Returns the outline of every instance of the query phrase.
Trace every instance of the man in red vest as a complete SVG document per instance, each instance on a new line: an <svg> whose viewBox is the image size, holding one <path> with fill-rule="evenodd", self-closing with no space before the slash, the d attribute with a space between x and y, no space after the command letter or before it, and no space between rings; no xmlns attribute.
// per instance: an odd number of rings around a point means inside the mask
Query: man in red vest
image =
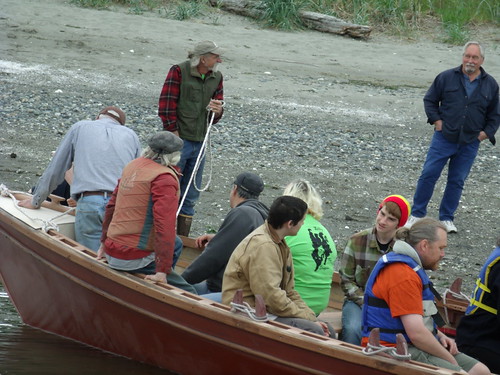
<svg viewBox="0 0 500 375"><path fill-rule="evenodd" d="M147 274L146 279L168 283L196 294L196 290L174 271L172 266L176 244L175 225L179 193L178 173L174 166L179 160L183 141L171 132L160 132L151 137L142 155L125 166L121 177L106 208L98 257L105 257L110 267L119 270Z"/></svg>

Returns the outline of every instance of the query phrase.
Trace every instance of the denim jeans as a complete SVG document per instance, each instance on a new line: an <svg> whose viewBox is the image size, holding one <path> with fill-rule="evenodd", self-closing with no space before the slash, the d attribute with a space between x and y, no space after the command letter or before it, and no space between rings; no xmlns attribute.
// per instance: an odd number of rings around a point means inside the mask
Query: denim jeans
<svg viewBox="0 0 500 375"><path fill-rule="evenodd" d="M90 196L81 197L78 201L76 210L75 227L75 237L76 241L94 251L97 252L100 245L102 231L102 227L106 206L111 196L90 195Z"/></svg>
<svg viewBox="0 0 500 375"><path fill-rule="evenodd" d="M173 258L172 269L174 269L177 262L181 254L183 249L183 245L182 241L179 236L176 236L175 240L175 244Z"/></svg>
<svg viewBox="0 0 500 375"><path fill-rule="evenodd" d="M302 329L309 332L315 333L322 336L324 335L323 329L315 322L306 319L298 318L278 317L274 320L277 322L294 327ZM327 325L330 332L330 338L336 338L336 331L329 323L325 322Z"/></svg>
<svg viewBox="0 0 500 375"><path fill-rule="evenodd" d="M362 308L354 302L349 300L345 300L342 309L342 340L351 344L360 345L361 341L362 321Z"/></svg>
<svg viewBox="0 0 500 375"><path fill-rule="evenodd" d="M183 175L180 180L181 198L183 197L192 174L200 151L203 143L201 142L195 142L184 140L184 144L181 155L181 159L177 165L180 169ZM195 212L194 207L199 198L200 193L194 186L201 188L203 171L205 162L205 158L204 156L200 163L199 168L196 175L191 184L181 209L180 214L189 216L193 216Z"/></svg>
<svg viewBox="0 0 500 375"><path fill-rule="evenodd" d="M202 281L202 282L195 284L193 284L199 295L207 294L213 292L210 290L209 289L206 281Z"/></svg>
<svg viewBox="0 0 500 375"><path fill-rule="evenodd" d="M217 292L211 291L208 287L206 280L196 284L193 284L193 286L196 290L199 296L200 295L201 295L206 298L212 300L216 302L222 303L222 292Z"/></svg>
<svg viewBox="0 0 500 375"><path fill-rule="evenodd" d="M439 220L449 220L453 221L455 212L458 206L465 180L467 178L479 149L480 142L477 140L469 144L459 144L448 142L440 131L435 131L428 152L421 175L418 181L413 201L412 215L419 218L427 215L427 206L432 196L435 185L443 170L445 165L449 160L448 169L448 177L446 187L441 202L439 210Z"/></svg>

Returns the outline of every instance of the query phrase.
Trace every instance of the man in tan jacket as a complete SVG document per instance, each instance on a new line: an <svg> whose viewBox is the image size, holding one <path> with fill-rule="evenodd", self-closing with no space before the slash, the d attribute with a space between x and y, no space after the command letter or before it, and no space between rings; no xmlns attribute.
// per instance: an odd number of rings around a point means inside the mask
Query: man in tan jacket
<svg viewBox="0 0 500 375"><path fill-rule="evenodd" d="M222 303L229 305L238 289L243 289L243 300L255 307L255 295L262 295L268 311L276 321L322 335L335 338L335 330L325 322L318 321L314 313L306 304L294 288L294 270L290 250L283 237L296 235L303 223L307 209L307 204L299 198L288 196L281 196L274 201L270 209L267 221L244 239L235 249L229 261L224 274L222 290Z"/></svg>

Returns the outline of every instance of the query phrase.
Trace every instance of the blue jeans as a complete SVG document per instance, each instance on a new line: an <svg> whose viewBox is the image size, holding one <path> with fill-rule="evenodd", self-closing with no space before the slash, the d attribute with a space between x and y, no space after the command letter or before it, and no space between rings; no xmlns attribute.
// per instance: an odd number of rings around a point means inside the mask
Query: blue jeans
<svg viewBox="0 0 500 375"><path fill-rule="evenodd" d="M435 185L449 159L448 170L448 179L439 210L439 220L449 220L453 221L455 212L458 206L463 189L464 183L469 174L479 148L480 142L477 140L469 144L459 144L448 142L440 131L435 131L429 149L423 168L422 173L418 181L413 201L412 215L419 218L427 215L427 206L432 196Z"/></svg>
<svg viewBox="0 0 500 375"><path fill-rule="evenodd" d="M362 308L354 302L349 300L345 300L342 309L342 340L349 343L357 345L361 345L362 318Z"/></svg>
<svg viewBox="0 0 500 375"><path fill-rule="evenodd" d="M206 298L212 300L216 302L222 303L222 292L216 292L212 291L209 289L206 281L202 281L202 282L195 284L193 284L193 286L196 290L199 296L200 295L201 295Z"/></svg>
<svg viewBox="0 0 500 375"><path fill-rule="evenodd" d="M182 241L179 236L176 236L175 241L173 258L172 269L174 269L177 262L181 254L183 249L183 245Z"/></svg>
<svg viewBox="0 0 500 375"><path fill-rule="evenodd" d="M324 334L323 329L315 322L300 318L278 317L274 320L277 322L294 327L323 336ZM325 322L327 324L330 334L330 338L336 338L336 331L329 323Z"/></svg>
<svg viewBox="0 0 500 375"><path fill-rule="evenodd" d="M104 196L94 195L82 197L78 200L76 211L75 226L75 237L76 241L94 251L97 252L99 248L105 211L106 206L112 194Z"/></svg>
<svg viewBox="0 0 500 375"><path fill-rule="evenodd" d="M181 159L177 165L180 169L183 175L180 181L181 199L184 195L195 166L198 156L202 146L203 142L196 142L185 140L181 155ZM195 212L194 207L196 203L199 199L200 193L194 186L201 188L203 171L205 162L205 158L203 157L196 175L191 184L179 214L190 216L193 216Z"/></svg>

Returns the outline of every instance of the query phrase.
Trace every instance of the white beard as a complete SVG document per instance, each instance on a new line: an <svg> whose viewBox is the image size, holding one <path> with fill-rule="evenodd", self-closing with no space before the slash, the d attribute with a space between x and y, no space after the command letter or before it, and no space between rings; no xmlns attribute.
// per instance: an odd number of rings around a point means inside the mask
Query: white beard
<svg viewBox="0 0 500 375"><path fill-rule="evenodd" d="M476 71L476 67L475 64L467 63L464 68L464 69L467 74L471 74L475 72Z"/></svg>

